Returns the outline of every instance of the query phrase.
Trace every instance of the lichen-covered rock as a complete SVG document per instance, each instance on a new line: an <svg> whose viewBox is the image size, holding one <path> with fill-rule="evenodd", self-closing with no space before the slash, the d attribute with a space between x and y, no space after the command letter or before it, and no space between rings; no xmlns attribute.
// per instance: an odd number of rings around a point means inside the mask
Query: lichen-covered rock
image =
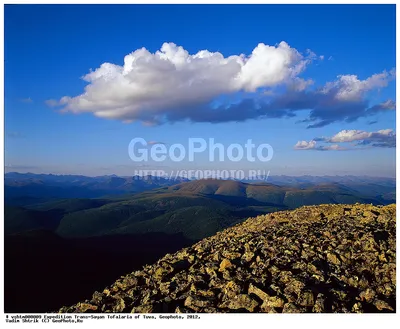
<svg viewBox="0 0 400 329"><path fill-rule="evenodd" d="M220 272L222 272L232 267L232 263L228 260L230 259L224 259L221 263L219 269Z"/></svg>
<svg viewBox="0 0 400 329"><path fill-rule="evenodd" d="M253 283L250 283L248 291L249 294L253 294L252 293L256 295L262 300L264 301L270 297L268 294L252 284Z"/></svg>
<svg viewBox="0 0 400 329"><path fill-rule="evenodd" d="M300 313L300 311L298 307L295 304L291 303L286 303L283 308L282 312L285 313Z"/></svg>
<svg viewBox="0 0 400 329"><path fill-rule="evenodd" d="M207 298L195 296L196 297L190 296L189 296L185 299L184 304L184 306L196 310L196 308L202 308L213 305L212 300Z"/></svg>
<svg viewBox="0 0 400 329"><path fill-rule="evenodd" d="M98 308L99 307L88 303L78 303L76 307L79 313L80 312L85 312L92 311L92 312L97 310Z"/></svg>
<svg viewBox="0 0 400 329"><path fill-rule="evenodd" d="M321 313L325 312L325 301L324 294L320 293L317 296L316 302L315 303L312 309L312 312L315 313Z"/></svg>
<svg viewBox="0 0 400 329"><path fill-rule="evenodd" d="M393 311L395 310L387 303L381 300L376 300L374 303L374 304L379 311L386 310L384 309L388 310Z"/></svg>
<svg viewBox="0 0 400 329"><path fill-rule="evenodd" d="M149 304L144 304L146 305L141 305L134 307L131 311L131 313L150 313L154 311L154 309L153 305Z"/></svg>
<svg viewBox="0 0 400 329"><path fill-rule="evenodd" d="M372 302L376 294L374 290L369 288L364 291L362 291L359 295L362 301L365 301L369 303Z"/></svg>
<svg viewBox="0 0 400 329"><path fill-rule="evenodd" d="M314 306L314 297L312 292L310 291L306 291L301 293L297 301L297 304L301 306L306 306L310 307Z"/></svg>
<svg viewBox="0 0 400 329"><path fill-rule="evenodd" d="M233 310L239 310L243 309L248 311L250 312L254 312L254 310L258 305L258 303L249 296L246 294L241 294L219 305L220 308L227 308Z"/></svg>
<svg viewBox="0 0 400 329"><path fill-rule="evenodd" d="M183 313L204 312L208 313L225 312L265 312L269 313L330 312L353 313L372 312L396 312L396 240L395 205L379 206L357 204L353 205L334 205L306 206L293 211L284 211L248 219L244 222L220 232L174 254L168 254L153 265L146 265L143 269L121 277L101 292L95 292L90 299L69 307L62 307L58 312L120 312L149 313L172 312Z"/></svg>
<svg viewBox="0 0 400 329"><path fill-rule="evenodd" d="M335 265L340 265L341 263L340 259L333 253L328 253L327 256L327 260L331 263Z"/></svg>
<svg viewBox="0 0 400 329"><path fill-rule="evenodd" d="M263 303L263 307L270 308L281 308L283 307L285 303L283 299L279 297L275 296L271 297L269 297L265 298Z"/></svg>

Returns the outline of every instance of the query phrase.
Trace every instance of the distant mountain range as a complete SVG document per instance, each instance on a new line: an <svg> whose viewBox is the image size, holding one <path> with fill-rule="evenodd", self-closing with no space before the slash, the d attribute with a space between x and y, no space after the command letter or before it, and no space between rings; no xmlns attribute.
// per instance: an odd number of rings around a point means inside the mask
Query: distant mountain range
<svg viewBox="0 0 400 329"><path fill-rule="evenodd" d="M189 181L179 177L173 180L158 177L150 176L141 177L137 176L129 177L119 177L115 175L92 177L76 175L68 175L34 174L30 173L22 174L13 172L5 174L5 200L8 204L19 205L24 205L65 198L96 198L106 196L141 192L159 187L173 185L182 182Z"/></svg>
<svg viewBox="0 0 400 329"><path fill-rule="evenodd" d="M303 205L368 203L377 204L388 204L394 202L394 190L386 186L375 185L373 190L362 193L368 184L360 188L361 184L348 186L336 183L304 184L305 187L280 186L267 183L250 184L237 181L221 180L196 180L168 186L166 180L147 177L143 180L127 179L115 177L96 183L92 182L91 187L102 185L100 191L120 191L121 188L137 182L141 188L158 187L139 193L109 196L109 197L86 199L78 198L53 200L50 196L50 201L32 203L34 196L26 195L30 201L23 206L14 206L15 198L8 202L10 196L6 194L6 205L5 228L6 233L15 233L30 229L53 229L61 237L86 237L121 234L138 234L156 232L172 234L181 233L187 238L197 240L214 234L220 230L238 223L244 218L286 209L294 209ZM6 185L6 188L15 187L21 193L27 189L34 190L37 183L22 184L21 181L13 181L14 186ZM42 183L39 193L50 187L47 183ZM22 200L25 195L20 195L17 200ZM46 198L43 193L41 199ZM61 180L55 180L60 184ZM116 187L112 190L111 185Z"/></svg>
<svg viewBox="0 0 400 329"><path fill-rule="evenodd" d="M189 181L188 179L178 177L172 180L160 177L148 176L142 177L138 176L120 177L115 175L91 177L78 175L63 175L41 174L9 172L5 174L5 202L10 205L25 205L66 198L91 198L108 197L114 195L132 194L146 191L161 187L170 186ZM294 188L311 188L316 185L325 184L337 184L351 189L356 193L371 197L390 201L395 199L395 178L385 178L361 176L269 176L267 181L243 181L250 184L267 183L282 186L288 186Z"/></svg>

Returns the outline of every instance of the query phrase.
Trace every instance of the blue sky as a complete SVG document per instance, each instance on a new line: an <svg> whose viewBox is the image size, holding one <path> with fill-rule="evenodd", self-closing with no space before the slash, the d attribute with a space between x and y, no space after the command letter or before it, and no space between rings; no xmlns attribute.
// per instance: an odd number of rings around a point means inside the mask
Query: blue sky
<svg viewBox="0 0 400 329"><path fill-rule="evenodd" d="M227 146L231 143L243 144L250 138L255 144L268 143L274 148L274 158L267 163L209 163L204 155L195 163L161 163L166 168L191 168L267 169L274 175L338 175L355 174L377 176L395 176L395 5L322 5L210 6L156 5L142 6L56 5L5 5L5 155L6 171L68 173L91 175L113 174L130 175L139 166L128 157L128 146L131 139L137 137L170 145L174 143L186 144L189 137L213 138ZM144 47L146 52L136 52L131 58L139 58L125 76L124 57ZM214 60L193 56L202 50L222 55ZM183 63L167 54L177 54L180 46L187 52ZM164 61L155 55L164 43L173 43L163 47ZM112 64L99 70L103 62ZM155 168L160 164L148 163Z"/></svg>

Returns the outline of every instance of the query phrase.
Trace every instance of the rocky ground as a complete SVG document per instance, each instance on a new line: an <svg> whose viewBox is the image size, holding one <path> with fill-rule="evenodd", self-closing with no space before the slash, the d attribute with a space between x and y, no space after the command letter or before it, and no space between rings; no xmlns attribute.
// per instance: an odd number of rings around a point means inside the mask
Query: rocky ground
<svg viewBox="0 0 400 329"><path fill-rule="evenodd" d="M190 247L173 254L168 254L154 264L122 277L101 292L95 292L90 300L68 307L61 308L60 312L132 312L136 313L187 312L267 312L271 313L328 312L395 312L396 302L396 273L395 252L396 240L395 205L381 207L357 204L353 205L327 205L303 207L297 210L280 212L249 219L243 223L227 229Z"/></svg>

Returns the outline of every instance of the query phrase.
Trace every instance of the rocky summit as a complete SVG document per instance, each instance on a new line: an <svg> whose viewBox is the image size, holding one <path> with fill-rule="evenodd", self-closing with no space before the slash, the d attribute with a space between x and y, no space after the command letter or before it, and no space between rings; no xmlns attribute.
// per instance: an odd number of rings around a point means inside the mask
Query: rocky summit
<svg viewBox="0 0 400 329"><path fill-rule="evenodd" d="M332 205L306 206L293 211L284 211L256 217L220 232L174 254L168 254L154 264L122 277L101 292L95 292L91 299L69 307L62 307L59 312L122 312L145 313L177 312L182 313L204 312L208 313L231 312L260 312L271 313L332 312L339 313L358 312L396 312L396 264L395 259L396 235L396 206L392 205L382 207L362 204L349 205Z"/></svg>

